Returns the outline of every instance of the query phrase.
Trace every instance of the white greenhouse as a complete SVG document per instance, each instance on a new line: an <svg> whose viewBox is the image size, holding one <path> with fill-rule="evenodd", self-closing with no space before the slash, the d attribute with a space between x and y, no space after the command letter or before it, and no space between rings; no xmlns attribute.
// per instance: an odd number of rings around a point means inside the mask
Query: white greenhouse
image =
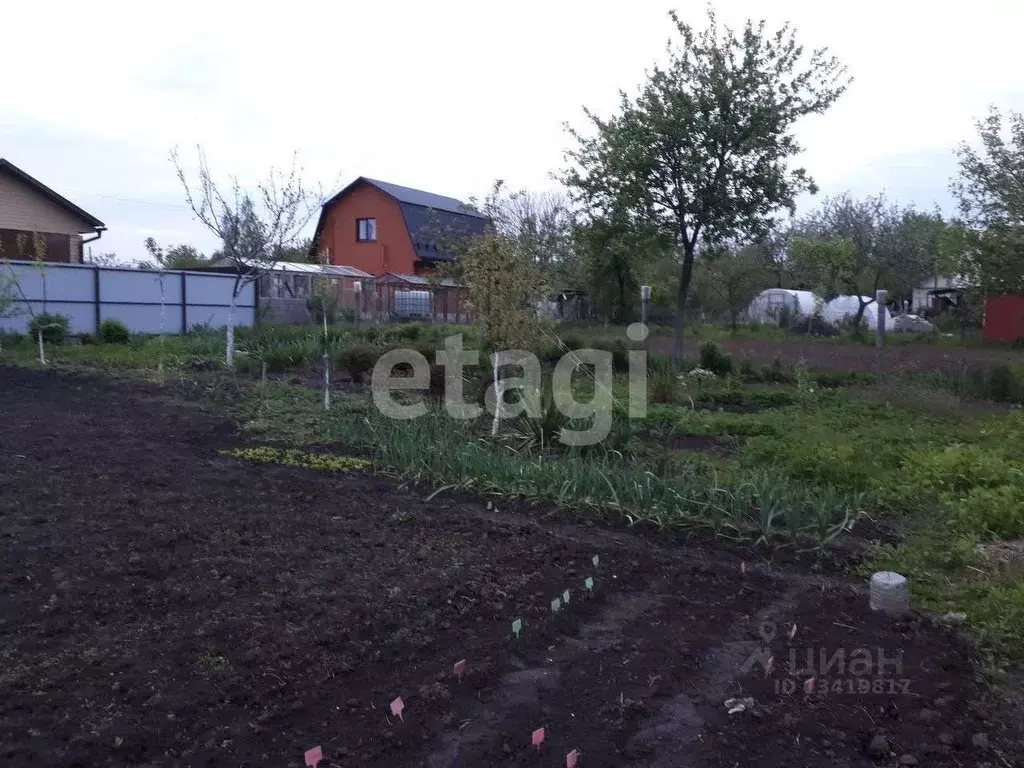
<svg viewBox="0 0 1024 768"><path fill-rule="evenodd" d="M822 300L815 294L809 291L774 288L763 291L753 298L747 312L748 320L765 324L777 324L781 315L787 311L791 317L809 318L823 305Z"/></svg>
<svg viewBox="0 0 1024 768"><path fill-rule="evenodd" d="M839 296L825 304L823 315L825 321L836 326L846 321L852 321L856 316L859 306L859 302L856 296ZM872 301L865 309L863 317L863 323L866 328L872 331L876 331L878 326L878 304ZM894 330L893 318L887 308L884 309L885 329ZM862 297L862 301L870 301L870 297Z"/></svg>

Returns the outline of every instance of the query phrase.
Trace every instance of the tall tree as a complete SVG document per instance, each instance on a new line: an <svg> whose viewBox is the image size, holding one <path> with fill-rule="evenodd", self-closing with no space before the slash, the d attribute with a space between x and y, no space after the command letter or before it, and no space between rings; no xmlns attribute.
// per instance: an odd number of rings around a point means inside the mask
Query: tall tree
<svg viewBox="0 0 1024 768"><path fill-rule="evenodd" d="M211 260L193 246L186 244L179 244L170 246L165 249L156 242L154 238L148 237L144 242L145 249L153 259L159 269L186 270L207 265Z"/></svg>
<svg viewBox="0 0 1024 768"><path fill-rule="evenodd" d="M634 320L634 310L639 300L639 281L646 266L666 252L665 239L657 229L632 220L620 212L608 218L596 218L578 227L575 234L576 246L581 258L581 266L596 308L614 324L628 324Z"/></svg>
<svg viewBox="0 0 1024 768"><path fill-rule="evenodd" d="M697 260L694 275L694 296L699 298L702 310L727 319L734 330L737 326L739 317L749 305L754 296L771 282L772 276L766 263L763 251L754 245L738 246L734 244L726 244L719 247L707 249Z"/></svg>
<svg viewBox="0 0 1024 768"><path fill-rule="evenodd" d="M234 317L237 298L244 286L268 273L287 251L298 246L300 237L314 216L318 214L325 198L322 186L310 187L304 182L301 168L297 167L295 156L288 171L271 168L266 179L257 183L254 192L244 190L236 178L231 178L228 186L222 187L214 178L201 147L197 147L198 163L194 178L190 178L176 149L172 151L171 157L184 190L186 201L198 221L221 241L223 257L230 259L236 275L231 298L227 328L226 363L232 366L234 351Z"/></svg>
<svg viewBox="0 0 1024 768"><path fill-rule="evenodd" d="M594 134L588 135L569 129L578 146L566 154L572 165L563 178L578 200L601 211L623 206L670 234L681 259L676 305L674 358L681 359L687 297L698 247L738 236L757 236L766 232L779 209L793 210L796 195L817 189L804 169L789 169L789 160L801 150L791 130L800 117L823 112L843 93L849 82L843 66L823 48L806 54L788 23L772 33L766 30L766 21L748 21L741 32L719 26L710 7L707 27L699 31L670 13L680 40L669 44L667 67L655 66L635 99L622 92L619 113L607 121L586 110Z"/></svg>
<svg viewBox="0 0 1024 768"><path fill-rule="evenodd" d="M821 206L802 220L797 227L798 236L792 237L789 254L792 270L799 281L828 298L843 294L857 296L858 306L853 325L854 333L858 329L867 309L875 300L876 291L884 288L896 297L909 297L913 289L935 270L938 257L938 241L944 224L938 215L919 212L912 207L901 208L880 195L857 200L845 194L825 200Z"/></svg>
<svg viewBox="0 0 1024 768"><path fill-rule="evenodd" d="M959 276L978 291L997 293L1024 293L1024 113L1011 111L1005 122L1002 113L992 106L987 117L976 122L982 146L979 150L965 143L956 149L961 173L951 184L951 190L958 201L962 219L952 236L945 241L947 270L953 275Z"/></svg>

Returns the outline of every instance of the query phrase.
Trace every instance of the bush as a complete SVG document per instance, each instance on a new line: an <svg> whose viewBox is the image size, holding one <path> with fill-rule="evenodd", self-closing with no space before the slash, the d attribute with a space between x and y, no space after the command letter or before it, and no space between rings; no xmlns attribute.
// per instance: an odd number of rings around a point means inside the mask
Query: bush
<svg viewBox="0 0 1024 768"><path fill-rule="evenodd" d="M678 381L676 376L673 372L660 370L652 372L648 378L648 387L650 400L655 403L671 403L675 401L678 390Z"/></svg>
<svg viewBox="0 0 1024 768"><path fill-rule="evenodd" d="M339 361L342 366L349 374L354 382L360 382L372 371L380 354L378 350L372 347L364 346L356 346L345 349L340 356Z"/></svg>
<svg viewBox="0 0 1024 768"><path fill-rule="evenodd" d="M311 294L307 297L307 308L312 319L316 322L322 324L325 316L329 324L335 323L338 317L340 300L337 295L332 292L319 291Z"/></svg>
<svg viewBox="0 0 1024 768"><path fill-rule="evenodd" d="M70 331L70 321L68 317L58 314L43 313L32 318L28 327L29 333L33 340L37 339L41 330L43 343L58 345L65 343Z"/></svg>
<svg viewBox="0 0 1024 768"><path fill-rule="evenodd" d="M1012 369L1006 364L995 366L989 373L988 386L989 396L994 400L1001 402L1015 402L1021 398L1021 387Z"/></svg>
<svg viewBox="0 0 1024 768"><path fill-rule="evenodd" d="M704 369L712 372L717 376L729 376L733 370L733 362L731 357L722 351L720 347L714 342L709 341L701 345L700 350L700 367Z"/></svg>
<svg viewBox="0 0 1024 768"><path fill-rule="evenodd" d="M755 382L761 380L761 375L754 366L752 361L749 357L745 357L742 361L739 367L739 377L746 382Z"/></svg>
<svg viewBox="0 0 1024 768"><path fill-rule="evenodd" d="M780 359L776 357L771 365L763 368L762 373L762 377L765 382L772 383L791 383L793 377L786 372L781 363Z"/></svg>
<svg viewBox="0 0 1024 768"><path fill-rule="evenodd" d="M114 318L107 318L100 324L99 335L103 343L110 344L126 344L130 342L131 338L131 333L124 323Z"/></svg>
<svg viewBox="0 0 1024 768"><path fill-rule="evenodd" d="M422 332L422 328L419 324L410 323L398 326L394 333L394 338L410 341L417 341L420 337Z"/></svg>

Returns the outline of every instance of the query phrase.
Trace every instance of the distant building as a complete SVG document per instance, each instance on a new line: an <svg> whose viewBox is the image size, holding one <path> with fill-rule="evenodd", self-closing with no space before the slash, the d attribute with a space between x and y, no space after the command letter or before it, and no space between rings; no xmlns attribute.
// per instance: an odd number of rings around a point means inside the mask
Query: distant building
<svg viewBox="0 0 1024 768"><path fill-rule="evenodd" d="M430 274L439 263L453 260L452 242L460 238L483 234L487 221L486 217L456 199L363 177L359 177L324 204L313 239L312 254L326 254L330 264L351 266L376 276L387 274L416 275Z"/></svg>
<svg viewBox="0 0 1024 768"><path fill-rule="evenodd" d="M81 263L84 243L96 241L106 228L103 222L92 216L5 159L0 158L0 258L13 260L38 258L37 242L41 247L43 259L50 262Z"/></svg>
<svg viewBox="0 0 1024 768"><path fill-rule="evenodd" d="M967 285L967 281L960 277L946 277L933 275L912 291L911 311L916 314L932 314L958 306L963 290Z"/></svg>

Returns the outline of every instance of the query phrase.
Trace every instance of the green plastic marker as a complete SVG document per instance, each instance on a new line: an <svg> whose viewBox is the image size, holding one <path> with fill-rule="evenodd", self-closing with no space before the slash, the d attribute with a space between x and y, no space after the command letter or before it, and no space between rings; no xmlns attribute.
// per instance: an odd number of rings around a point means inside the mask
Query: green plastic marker
<svg viewBox="0 0 1024 768"><path fill-rule="evenodd" d="M570 603L570 590L566 589L563 593L562 598L562 602L567 605Z"/></svg>
<svg viewBox="0 0 1024 768"><path fill-rule="evenodd" d="M551 601L551 608L552 612L557 614L561 608L561 602L560 598L556 598Z"/></svg>
<svg viewBox="0 0 1024 768"><path fill-rule="evenodd" d="M584 585L587 590L592 592L593 588L594 582L592 577L587 577L584 582Z"/></svg>
<svg viewBox="0 0 1024 768"><path fill-rule="evenodd" d="M599 563L599 557L598 555L594 555L592 559L592 564L593 562L594 567L598 567Z"/></svg>
<svg viewBox="0 0 1024 768"><path fill-rule="evenodd" d="M515 636L518 639L523 627L523 623L521 618L516 618L512 623L512 631Z"/></svg>

